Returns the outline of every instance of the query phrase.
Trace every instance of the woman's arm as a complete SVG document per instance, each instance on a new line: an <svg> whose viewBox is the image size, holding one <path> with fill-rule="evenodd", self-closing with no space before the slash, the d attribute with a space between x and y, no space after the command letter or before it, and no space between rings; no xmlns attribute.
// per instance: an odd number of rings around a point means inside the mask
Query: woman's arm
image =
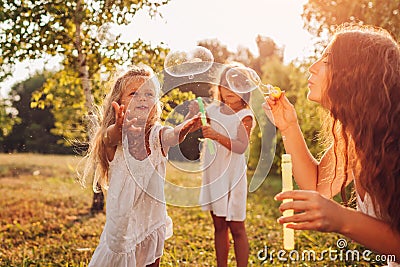
<svg viewBox="0 0 400 267"><path fill-rule="evenodd" d="M233 139L218 132L213 129L208 125L202 127L203 134L204 138L209 138L216 141L228 149L235 153L241 154L245 152L248 146L250 132L252 127L253 119L251 116L247 116L242 119L240 126L238 127L237 138Z"/></svg>
<svg viewBox="0 0 400 267"><path fill-rule="evenodd" d="M282 203L279 208L281 212L292 209L297 213L292 216L282 217L278 219L279 224L288 223L287 227L297 230L315 230L323 232L335 232L346 236L376 252L388 255L395 255L396 259L400 259L400 233L391 228L389 224L381 220L372 217L350 208L346 208L314 191L296 190L279 193L275 198L276 200L293 199L293 201Z"/></svg>
<svg viewBox="0 0 400 267"><path fill-rule="evenodd" d="M329 148L319 162L313 157L308 148L300 128L294 107L283 94L279 99L272 97L268 97L263 105L263 108L267 116L274 125L280 130L282 137L286 153L291 154L293 167L293 175L300 188L306 190L315 190L330 198L340 192L341 187L344 177L339 175L333 180L333 171L335 167L334 161L335 161L333 149ZM339 166L343 162L337 162ZM352 178L346 182L350 183Z"/></svg>

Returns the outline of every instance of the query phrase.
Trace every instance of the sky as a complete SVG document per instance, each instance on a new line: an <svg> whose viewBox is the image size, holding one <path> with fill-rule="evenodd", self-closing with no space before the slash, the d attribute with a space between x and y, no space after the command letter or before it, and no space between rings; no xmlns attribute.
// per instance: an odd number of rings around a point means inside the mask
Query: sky
<svg viewBox="0 0 400 267"><path fill-rule="evenodd" d="M278 46L284 48L284 61L287 63L295 59L311 54L312 48L312 36L303 29L303 22L301 16L303 6L308 0L172 0L167 4L159 9L162 15L151 19L146 12L140 11L134 18L130 25L117 28L117 32L122 32L122 40L133 41L139 38L154 45L163 42L173 50L189 50L196 46L197 42L206 39L217 39L231 51L235 52L238 46L248 47L254 55L259 55L255 39L259 35L272 38ZM44 65L49 70L57 65L56 61L50 58L46 58L29 62L18 63L12 78L0 84L1 88L1 96L5 97L13 84L27 78L38 69L43 69Z"/></svg>

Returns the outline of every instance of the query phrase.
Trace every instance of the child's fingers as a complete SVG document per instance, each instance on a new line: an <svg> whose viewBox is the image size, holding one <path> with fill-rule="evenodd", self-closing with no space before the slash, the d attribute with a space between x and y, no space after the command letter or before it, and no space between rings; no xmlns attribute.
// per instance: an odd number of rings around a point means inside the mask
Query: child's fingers
<svg viewBox="0 0 400 267"><path fill-rule="evenodd" d="M133 125L131 125L128 129L128 131L132 133L139 134L141 131L142 133L142 127L137 127Z"/></svg>
<svg viewBox="0 0 400 267"><path fill-rule="evenodd" d="M130 127L134 125L134 123L138 122L137 121L137 118L134 118L130 120L129 121L128 116L126 116L125 122L125 126L128 127ZM129 111L127 111L127 114L129 114Z"/></svg>
<svg viewBox="0 0 400 267"><path fill-rule="evenodd" d="M119 112L120 108L120 107L118 103L114 101L110 104L112 104L112 106L114 109L116 115L116 117Z"/></svg>

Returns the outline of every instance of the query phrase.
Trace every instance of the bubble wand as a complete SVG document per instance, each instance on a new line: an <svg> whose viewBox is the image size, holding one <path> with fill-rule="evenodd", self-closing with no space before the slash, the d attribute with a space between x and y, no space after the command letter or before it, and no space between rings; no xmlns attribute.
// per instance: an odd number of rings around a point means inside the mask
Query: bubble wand
<svg viewBox="0 0 400 267"><path fill-rule="evenodd" d="M207 123L204 106L204 104L201 97L197 97L197 101L199 106L199 109L201 113L201 121L203 126L208 124ZM215 151L210 139L207 139L207 143L208 149L211 155L214 155L215 153Z"/></svg>
<svg viewBox="0 0 400 267"><path fill-rule="evenodd" d="M279 87L268 84L263 84L260 78L256 72L252 69L247 67L236 67L228 70L226 74L226 79L231 90L232 90L238 93L247 93L252 91L256 89L256 88L260 88L265 97L270 95L277 99L279 99L284 91L282 91Z"/></svg>

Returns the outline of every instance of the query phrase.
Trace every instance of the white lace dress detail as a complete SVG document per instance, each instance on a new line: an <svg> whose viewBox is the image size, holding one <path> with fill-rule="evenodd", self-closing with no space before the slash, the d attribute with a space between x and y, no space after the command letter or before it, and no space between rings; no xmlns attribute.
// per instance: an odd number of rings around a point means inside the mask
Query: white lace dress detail
<svg viewBox="0 0 400 267"><path fill-rule="evenodd" d="M162 154L159 136L162 126L158 124L152 127L149 141L151 153L148 157L141 161L134 158L120 146L116 150L114 158L109 167L110 183L107 193L106 210L106 222L98 245L88 266L113 266L126 267L143 266L153 263L156 259L161 257L163 252L164 240L171 235L171 228L167 229L167 224L172 227L172 222L167 215L164 194L164 186L166 159Z"/></svg>
<svg viewBox="0 0 400 267"><path fill-rule="evenodd" d="M247 181L246 168L247 164L245 154L241 154L235 153L214 141L216 145L215 155L211 155L206 146L203 146L202 159L204 167L202 185L200 193L200 204L203 210L210 210L217 216L226 217L226 221L244 221L246 216ZM243 118L249 116L253 118L253 114L249 109L245 109L233 114L225 114L221 113L219 105L212 104L207 109L207 115L211 120L210 124L213 129L233 139L237 138L237 132Z"/></svg>

